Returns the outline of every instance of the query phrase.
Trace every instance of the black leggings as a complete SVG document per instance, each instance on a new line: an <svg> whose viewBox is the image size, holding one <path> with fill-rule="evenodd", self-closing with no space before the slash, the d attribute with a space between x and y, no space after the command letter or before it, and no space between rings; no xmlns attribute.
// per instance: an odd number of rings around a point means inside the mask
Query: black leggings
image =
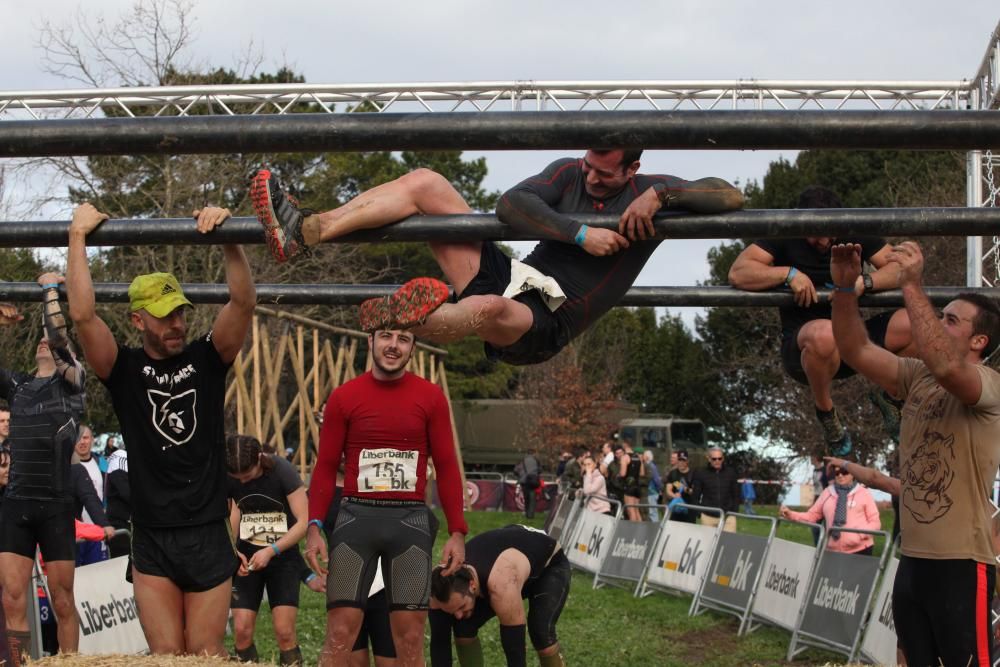
<svg viewBox="0 0 1000 667"><path fill-rule="evenodd" d="M900 559L892 594L894 622L899 641L910 667L924 667L930 665L992 667L991 605L996 575L995 566L968 560L940 560L917 558L902 555Z"/></svg>

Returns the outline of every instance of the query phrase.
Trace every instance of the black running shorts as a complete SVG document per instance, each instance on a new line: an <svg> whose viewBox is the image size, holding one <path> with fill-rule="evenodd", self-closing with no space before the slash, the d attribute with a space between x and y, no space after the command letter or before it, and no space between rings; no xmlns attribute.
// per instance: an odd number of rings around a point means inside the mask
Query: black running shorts
<svg viewBox="0 0 1000 667"><path fill-rule="evenodd" d="M138 573L168 578L183 592L201 592L209 590L234 576L240 564L232 537L228 519L221 519L210 523L194 526L160 528L133 526L131 546L131 565Z"/></svg>
<svg viewBox="0 0 1000 667"><path fill-rule="evenodd" d="M370 641L373 655L380 657L392 659L396 659L389 618L389 611L387 597L384 589L369 597L357 639L352 651L367 650Z"/></svg>
<svg viewBox="0 0 1000 667"><path fill-rule="evenodd" d="M245 576L236 575L233 579L233 586L231 608L245 609L255 612L259 611L265 587L270 609L280 606L298 607L301 575L305 565L297 547L272 558L264 570L250 572ZM255 552L261 548L270 549L271 547L252 547L241 542L239 547L244 556L249 560Z"/></svg>
<svg viewBox="0 0 1000 667"><path fill-rule="evenodd" d="M808 384L808 379L801 363L801 356L802 352L797 340L800 327L783 336L781 347L781 357L783 368L788 375L801 384ZM895 311L887 311L872 317L865 321L869 339L880 347L884 347L886 334L890 320ZM843 379L855 375L856 371L842 361L833 379Z"/></svg>
<svg viewBox="0 0 1000 667"><path fill-rule="evenodd" d="M970 560L942 560L918 558L901 555L892 593L894 625L908 665L974 665L978 667L993 667L993 658L991 623L991 606L996 575L995 566Z"/></svg>
<svg viewBox="0 0 1000 667"><path fill-rule="evenodd" d="M572 577L569 560L560 549L552 558L539 578L525 587L522 593L528 601L527 630L533 647L538 651L547 648L558 642L556 624L567 599ZM454 635L458 638L475 638L482 626L496 615L486 598L478 598L472 613L468 618L454 621Z"/></svg>
<svg viewBox="0 0 1000 667"><path fill-rule="evenodd" d="M7 498L3 503L0 513L0 552L9 552L34 560L37 545L45 561L75 561L76 556L75 539L75 517L72 503L50 501Z"/></svg>
<svg viewBox="0 0 1000 667"><path fill-rule="evenodd" d="M387 501L346 498L342 500L330 543L329 570L327 581L327 608L344 607L365 608L380 556L383 564L382 572L390 610L425 610L429 608L431 554L438 521L426 505L417 501Z"/></svg>
<svg viewBox="0 0 1000 667"><path fill-rule="evenodd" d="M484 342L485 355L492 361L501 361L514 365L529 365L543 362L556 355L570 340L569 335L563 331L556 316L545 304L536 289L516 294L513 299L528 306L532 310L533 320L531 328L514 344L500 348ZM511 261L493 242L482 242L479 272L458 297L459 301L473 295L502 295L511 281Z"/></svg>

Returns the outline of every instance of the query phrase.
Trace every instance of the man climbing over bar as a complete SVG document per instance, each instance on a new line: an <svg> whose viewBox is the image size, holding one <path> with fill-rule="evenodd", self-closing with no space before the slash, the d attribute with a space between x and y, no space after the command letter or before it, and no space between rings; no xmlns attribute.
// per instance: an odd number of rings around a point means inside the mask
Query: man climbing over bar
<svg viewBox="0 0 1000 667"><path fill-rule="evenodd" d="M457 299L448 304L448 285L433 278L416 278L390 296L366 301L361 307L361 327L368 331L395 328L412 328L415 334L443 344L473 334L484 340L487 357L518 365L540 363L550 358L620 301L660 242L654 236L653 215L665 209L702 213L718 213L742 208L741 192L719 177L688 181L672 176L639 174L641 150L591 149L581 158L562 158L503 194L497 209L498 218L518 231L531 233L541 240L523 262L508 257L492 242L430 242L430 247L444 275L454 288ZM472 210L453 186L438 173L422 168L363 193L337 209L317 214L298 207L286 194L271 171L262 168L252 182L251 197L275 259L283 262L306 248L357 230L375 228L415 215L469 214ZM596 212L620 215L618 231L582 225L573 215Z"/></svg>

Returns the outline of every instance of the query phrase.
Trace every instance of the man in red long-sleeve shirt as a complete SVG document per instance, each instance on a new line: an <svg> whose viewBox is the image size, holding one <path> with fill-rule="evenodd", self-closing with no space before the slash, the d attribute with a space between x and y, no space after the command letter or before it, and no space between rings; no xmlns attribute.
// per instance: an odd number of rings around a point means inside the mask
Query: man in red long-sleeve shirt
<svg viewBox="0 0 1000 667"><path fill-rule="evenodd" d="M463 513L462 488L447 400L439 387L405 371L415 344L414 334L404 330L378 330L368 337L373 359L373 370L334 390L325 406L318 458L311 482L306 557L316 571L327 575L327 633L319 665L346 665L359 629L379 558L383 559L382 570L389 601L391 628L399 665L423 665L423 638L429 604L431 550L438 522L424 502L429 457L434 460L440 496L450 535L441 557L447 573L457 570L464 561L464 536L468 532ZM329 546L329 572L317 561L326 553L321 528L335 491L337 469L343 456L345 473L343 499Z"/></svg>

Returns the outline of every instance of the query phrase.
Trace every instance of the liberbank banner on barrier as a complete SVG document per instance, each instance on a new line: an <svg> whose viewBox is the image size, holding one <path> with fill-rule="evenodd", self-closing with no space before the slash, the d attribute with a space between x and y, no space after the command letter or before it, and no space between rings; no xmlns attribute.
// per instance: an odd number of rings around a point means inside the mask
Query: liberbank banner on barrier
<svg viewBox="0 0 1000 667"><path fill-rule="evenodd" d="M571 564L587 571L596 573L600 566L601 561L608 552L610 539L616 521L613 517L587 509L583 509L577 522L567 553L568 558Z"/></svg>
<svg viewBox="0 0 1000 667"><path fill-rule="evenodd" d="M701 599L717 602L739 610L744 610L750 602L758 572L767 552L768 538L741 533L723 532L719 537L713 556L708 574L700 595Z"/></svg>
<svg viewBox="0 0 1000 667"><path fill-rule="evenodd" d="M646 585L679 590L695 594L700 587L702 579L709 566L709 562L718 529L711 527L674 521L665 521L645 576Z"/></svg>
<svg viewBox="0 0 1000 667"><path fill-rule="evenodd" d="M148 651L148 647L140 624L132 586L124 579L128 558L120 557L77 568L74 583L74 593L80 624L80 638L79 653L84 654L135 654Z"/></svg>
<svg viewBox="0 0 1000 667"><path fill-rule="evenodd" d="M806 597L811 574L815 564L818 547L812 547L782 539L776 537L771 544L763 569L752 611L753 617L758 617L785 629L794 630L798 620L799 612Z"/></svg>
<svg viewBox="0 0 1000 667"><path fill-rule="evenodd" d="M660 522L640 522L619 520L611 540L610 548L600 568L599 577L606 577L629 580L638 582L643 574L649 552L656 540L656 536L660 529Z"/></svg>
<svg viewBox="0 0 1000 667"><path fill-rule="evenodd" d="M822 557L809 592L799 631L843 647L852 648L865 616L866 609L880 566L878 557L827 551Z"/></svg>
<svg viewBox="0 0 1000 667"><path fill-rule="evenodd" d="M886 566L878 593L861 647L862 654L876 664L895 664L897 637L895 631L892 607L892 591L898 565L898 558L890 558Z"/></svg>

